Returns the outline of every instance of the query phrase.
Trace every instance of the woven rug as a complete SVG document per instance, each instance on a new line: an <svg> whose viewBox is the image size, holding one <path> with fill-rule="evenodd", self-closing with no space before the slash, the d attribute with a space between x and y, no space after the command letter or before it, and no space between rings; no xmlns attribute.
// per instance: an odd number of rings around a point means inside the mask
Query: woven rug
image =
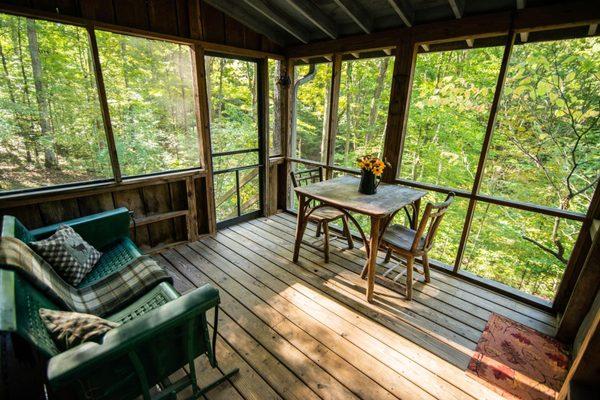
<svg viewBox="0 0 600 400"><path fill-rule="evenodd" d="M492 314L477 344L476 351L469 364L468 371L493 390L509 399L542 400L554 400L566 376L569 360L567 348L555 339L534 330L517 322L496 314Z"/></svg>

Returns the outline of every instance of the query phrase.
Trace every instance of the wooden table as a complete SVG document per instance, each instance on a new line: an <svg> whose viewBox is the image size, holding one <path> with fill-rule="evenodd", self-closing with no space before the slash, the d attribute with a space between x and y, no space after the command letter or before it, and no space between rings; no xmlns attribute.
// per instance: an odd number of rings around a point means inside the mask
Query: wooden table
<svg viewBox="0 0 600 400"><path fill-rule="evenodd" d="M411 204L413 211L411 221L411 226L414 230L417 225L420 201L427 192L406 187L390 184L380 184L375 195L366 195L358 192L359 178L352 176L343 176L305 186L295 188L299 201L293 262L297 262L304 232L307 224L309 215L316 209L326 206L333 207L344 213L354 223L362 237L366 249L367 257L362 275L363 279L367 278L367 301L372 302L377 254L383 232L398 211ZM370 237L368 241L362 229L355 219L349 213L350 211L370 216L371 226ZM310 200L315 200L320 204L314 207L309 207Z"/></svg>

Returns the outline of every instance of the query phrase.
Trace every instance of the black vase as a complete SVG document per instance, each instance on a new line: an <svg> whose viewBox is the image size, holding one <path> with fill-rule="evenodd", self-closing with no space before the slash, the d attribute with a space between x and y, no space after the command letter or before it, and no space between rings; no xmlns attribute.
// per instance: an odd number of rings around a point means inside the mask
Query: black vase
<svg viewBox="0 0 600 400"><path fill-rule="evenodd" d="M378 184L376 177L372 171L366 170L362 170L361 176L361 180L359 186L359 192L364 194L371 195L376 193Z"/></svg>

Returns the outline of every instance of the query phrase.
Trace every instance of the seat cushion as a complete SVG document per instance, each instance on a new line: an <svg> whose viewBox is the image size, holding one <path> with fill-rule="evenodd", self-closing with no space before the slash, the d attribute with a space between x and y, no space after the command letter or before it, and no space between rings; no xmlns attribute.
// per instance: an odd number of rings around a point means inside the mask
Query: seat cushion
<svg viewBox="0 0 600 400"><path fill-rule="evenodd" d="M82 313L53 310L41 308L39 314L47 329L60 350L65 351L82 343L90 341L99 341L104 335L108 331L119 326L121 324L92 315Z"/></svg>
<svg viewBox="0 0 600 400"><path fill-rule="evenodd" d="M345 214L343 212L333 207L326 206L320 208L316 210L308 217L312 220L320 221L323 220L333 220L341 217Z"/></svg>
<svg viewBox="0 0 600 400"><path fill-rule="evenodd" d="M77 233L70 227L66 225L61 225L53 235L46 239L29 243L30 247L46 260L59 275L68 283L76 287L92 269L101 256L101 253L88 243Z"/></svg>
<svg viewBox="0 0 600 400"><path fill-rule="evenodd" d="M120 270L137 258L142 255L136 245L128 238L122 238L101 249L102 251L102 255L92 270L84 278L77 287L82 288L86 287L111 274Z"/></svg>
<svg viewBox="0 0 600 400"><path fill-rule="evenodd" d="M387 228L383 236L383 241L396 247L408 251L410 251L416 235L416 231L401 225L392 225ZM417 250L422 250L424 247L425 239L421 236Z"/></svg>

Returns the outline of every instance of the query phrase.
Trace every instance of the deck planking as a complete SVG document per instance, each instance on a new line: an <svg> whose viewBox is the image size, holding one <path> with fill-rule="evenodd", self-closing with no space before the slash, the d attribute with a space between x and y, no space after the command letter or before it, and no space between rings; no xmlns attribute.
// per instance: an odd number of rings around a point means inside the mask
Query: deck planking
<svg viewBox="0 0 600 400"><path fill-rule="evenodd" d="M326 265L318 248L302 246L298 265L291 262L295 221L288 213L274 216L250 221L219 231L217 235L170 249L154 257L173 274L176 288L183 293L208 282L221 290L218 353L220 371L210 371L213 377L234 367L240 368L241 373L206 394L206 399L352 399L500 399L499 395L469 376L465 369L489 315L496 312L543 331L552 329L552 316L513 300L439 272L434 273L430 285L419 282L414 285L415 294L412 303L404 299L402 282L396 283L386 278L376 279L375 303L365 301L365 282L359 276L365 255L360 249L346 250L341 240L334 241L330 261ZM199 378L205 382L210 381L206 362L199 359L196 366ZM315 226L308 226L306 240L314 240Z"/></svg>

